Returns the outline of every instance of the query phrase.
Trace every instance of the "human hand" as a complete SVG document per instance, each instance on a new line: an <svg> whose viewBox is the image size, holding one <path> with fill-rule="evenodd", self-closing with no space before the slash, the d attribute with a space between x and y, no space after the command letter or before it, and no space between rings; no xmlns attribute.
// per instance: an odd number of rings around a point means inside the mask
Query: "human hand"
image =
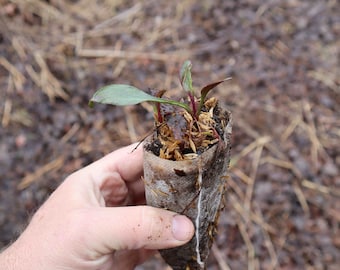
<svg viewBox="0 0 340 270"><path fill-rule="evenodd" d="M144 184L141 179L143 154L141 147L132 152L136 145L131 145L114 152L69 176L34 215L29 225L16 242L0 255L0 264L3 270L15 269L36 270L54 269L93 270L132 269L155 252L151 250L174 247L185 244L191 239L194 233L194 228L192 223L188 218L169 211L148 206L126 206L145 203L144 190Z"/></svg>

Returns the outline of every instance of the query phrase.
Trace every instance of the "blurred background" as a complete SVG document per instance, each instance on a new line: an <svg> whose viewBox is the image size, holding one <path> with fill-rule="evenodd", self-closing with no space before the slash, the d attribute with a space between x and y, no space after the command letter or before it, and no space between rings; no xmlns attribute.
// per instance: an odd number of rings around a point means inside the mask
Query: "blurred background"
<svg viewBox="0 0 340 270"><path fill-rule="evenodd" d="M214 94L222 105L232 111L234 120L232 157L225 201L225 209L220 217L219 232L209 260L209 269L339 269L340 175L340 72L339 68L340 6L337 0L269 0L212 1L176 0L172 1L74 0L0 0L0 249L15 239L25 227L31 215L67 175L123 145L143 139L153 127L152 113L148 104L125 108L99 105L92 109L87 106L88 101L97 88L110 83L128 83L145 90L151 88L172 90L167 94L180 96L179 69L184 60L191 59L194 84L197 88L215 80L232 76L232 80L218 87ZM158 256L137 269L168 269Z"/></svg>

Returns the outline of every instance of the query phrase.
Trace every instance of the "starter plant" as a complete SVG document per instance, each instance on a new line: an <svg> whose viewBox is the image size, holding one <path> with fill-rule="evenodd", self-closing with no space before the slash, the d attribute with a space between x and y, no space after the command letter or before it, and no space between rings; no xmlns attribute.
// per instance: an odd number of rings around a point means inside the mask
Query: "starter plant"
<svg viewBox="0 0 340 270"><path fill-rule="evenodd" d="M217 231L217 225L219 214L223 206L223 198L227 176L227 172L230 159L230 140L232 128L231 113L220 105L215 97L207 98L208 93L217 86L230 78L208 84L202 88L197 95L193 87L191 73L191 62L186 60L180 71L180 81L186 96L180 101L170 99L165 97L166 90L154 90L149 94L130 85L118 84L109 85L98 90L91 99L89 104L93 107L94 102L116 105L132 105L144 102L152 102L154 109L154 117L155 127L152 133L144 142L144 176L146 200L148 205L166 209L188 216L195 225L195 234L191 241L180 247L160 250L162 257L174 270L197 270L206 269L206 262Z"/></svg>

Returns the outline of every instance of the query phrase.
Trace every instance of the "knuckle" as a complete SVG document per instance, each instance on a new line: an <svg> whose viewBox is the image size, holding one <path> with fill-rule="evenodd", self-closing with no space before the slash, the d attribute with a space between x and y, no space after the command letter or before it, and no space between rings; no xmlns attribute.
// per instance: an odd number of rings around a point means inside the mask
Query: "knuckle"
<svg viewBox="0 0 340 270"><path fill-rule="evenodd" d="M142 216L143 232L145 239L147 243L152 242L156 242L162 240L166 236L166 232L170 227L170 223L168 222L168 218L166 218L166 216L161 214L159 210L148 206L144 208Z"/></svg>

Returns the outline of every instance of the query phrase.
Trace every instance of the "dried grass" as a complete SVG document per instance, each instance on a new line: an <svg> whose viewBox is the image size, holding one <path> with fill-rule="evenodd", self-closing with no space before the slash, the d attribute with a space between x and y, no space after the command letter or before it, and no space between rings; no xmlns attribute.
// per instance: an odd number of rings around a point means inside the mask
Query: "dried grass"
<svg viewBox="0 0 340 270"><path fill-rule="evenodd" d="M239 38L239 28L230 34L231 21L222 22L224 17L219 15L223 9L216 7L212 17L204 17L205 12L190 11L199 4L192 0L170 2L146 1L132 1L129 5L122 1L103 1L79 0L72 4L68 1L11 0L3 3L17 6L23 13L19 16L12 16L10 7L5 10L9 15L0 17L0 30L11 50L0 56L0 66L3 76L0 80L2 88L6 91L0 107L1 127L16 135L21 129L25 132L37 128L40 119L25 106L27 90L33 96L44 97L53 108L49 113L53 114L58 111L57 102L80 106L75 96L82 94L84 101L94 85L105 83L108 79L118 82L124 81L154 87L177 90L179 85L177 78L179 63L188 58L197 63L197 85L205 80L225 78L230 70L234 71L233 81L218 92L220 102L228 104L235 118L233 150L228 183L229 192L226 197L226 214L238 217L236 221L243 244L240 250L247 250L247 257L234 258L225 252L226 247L214 246L212 251L220 269L231 269L235 260L247 260L249 269L263 269L263 263L255 252L256 246L251 234L256 225L264 239L262 243L268 253L269 269L284 269L287 252L291 259L306 246L301 233L288 228L293 222L293 208L304 222L312 222L317 208L322 213L316 218L327 219L327 224L338 224L340 218L337 203L340 193L336 185L339 176L323 173L325 164L331 164L339 169L339 152L340 130L339 113L328 108L319 98L323 92L335 105L339 102L339 75L336 58L338 47L335 43L324 46L315 41L310 56L314 58L309 63L302 54L294 60L291 51L299 44L292 43L284 33L293 34L292 24L288 23L272 29L279 37L268 46L264 43L256 51L263 59L256 64L255 71L262 69L265 86L261 86L260 74L251 75L254 66L247 66L248 61L252 62L252 48L241 43L250 33L245 33ZM89 156L96 151L102 154L115 147L143 138L151 125L138 125L149 120L133 109L127 107L123 119L115 119L114 127L102 119L95 118L92 123L83 125L89 117L85 109L75 111L82 123L72 123L64 130L55 147L67 148L75 140L73 151ZM20 190L29 187L43 178L63 170L64 158L57 150L46 164L37 163L32 173L28 173L17 186ZM255 11L254 21L246 24L250 27L287 13L273 2L259 5ZM274 197L272 205L256 193L257 184L270 183L276 191L265 196ZM60 74L60 67L75 74L84 73L69 80L68 75ZM293 199L283 192L287 187L299 204L293 205ZM301 158L308 165L307 172L297 163ZM285 67L294 67L294 77L285 72ZM301 7L299 1L290 1L290 8ZM285 201L275 204L275 196L285 196ZM147 103L140 106L145 112L153 110ZM300 241L305 246L297 247L294 237ZM295 87L304 94L297 95L291 88ZM208 10L212 2L201 4ZM239 13L233 13L233 20L238 20ZM336 1L329 1L328 7L333 7ZM98 77L85 78L97 72ZM187 36L181 37L182 31L188 31ZM273 60L268 67L263 61ZM216 34L214 28L223 25ZM215 37L204 36L205 31ZM312 52L321 54L316 59ZM333 236L338 234L338 229L334 229ZM151 15L146 15L146 7ZM152 13L157 9L157 17ZM87 89L77 90L77 86Z"/></svg>

